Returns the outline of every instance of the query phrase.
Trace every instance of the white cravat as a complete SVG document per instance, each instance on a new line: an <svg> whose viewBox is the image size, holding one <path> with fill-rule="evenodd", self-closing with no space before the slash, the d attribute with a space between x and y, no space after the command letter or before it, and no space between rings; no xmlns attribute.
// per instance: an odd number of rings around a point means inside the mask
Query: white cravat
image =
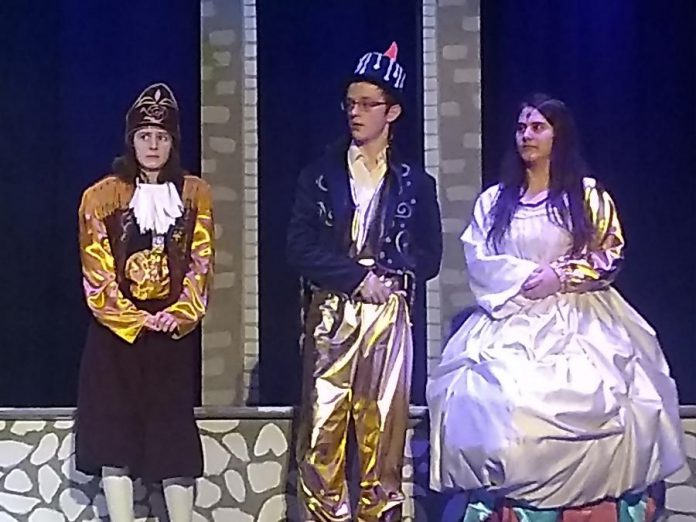
<svg viewBox="0 0 696 522"><path fill-rule="evenodd" d="M132 198L129 204L129 208L133 209L136 221L142 234L151 231L157 235L164 235L175 222L183 213L183 203L173 183L167 182L162 184L138 183Z"/></svg>

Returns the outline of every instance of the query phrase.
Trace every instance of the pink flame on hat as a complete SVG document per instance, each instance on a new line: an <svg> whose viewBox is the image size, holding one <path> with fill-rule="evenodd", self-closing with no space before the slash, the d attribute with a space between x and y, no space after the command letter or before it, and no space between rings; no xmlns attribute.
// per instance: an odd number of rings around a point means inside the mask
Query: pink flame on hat
<svg viewBox="0 0 696 522"><path fill-rule="evenodd" d="M387 51L386 50L383 54L392 60L396 60L398 52L398 47L396 43L397 42L392 42L390 46Z"/></svg>

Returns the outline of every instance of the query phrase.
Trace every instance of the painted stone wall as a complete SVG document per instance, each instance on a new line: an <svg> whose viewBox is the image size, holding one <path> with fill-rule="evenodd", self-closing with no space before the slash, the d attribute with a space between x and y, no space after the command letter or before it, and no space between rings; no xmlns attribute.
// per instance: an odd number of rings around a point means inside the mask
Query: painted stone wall
<svg viewBox="0 0 696 522"><path fill-rule="evenodd" d="M480 48L480 0L423 0L423 49L425 160L428 171L436 177L438 182L438 195L442 214L444 251L442 267L439 277L428 285L428 374L438 362L445 342L451 332L453 323L459 315L475 302L470 290L459 236L468 224L474 201L481 189L481 73Z"/></svg>
<svg viewBox="0 0 696 522"><path fill-rule="evenodd" d="M257 137L256 19L255 0L234 1L202 0L201 5L201 106L202 173L213 189L216 241L215 276L209 311L203 326L203 405L239 405L255 402L258 398L257 368L258 358L258 204L257 178L258 170Z"/></svg>
<svg viewBox="0 0 696 522"><path fill-rule="evenodd" d="M297 521L296 476L291 457L292 412L286 408L209 408L198 411L198 423L205 456L205 476L197 481L194 522L260 522ZM73 456L72 411L36 410L27 414L7 410L0 412L0 522L96 522L107 518L106 504L98 478L87 476L75 470ZM464 495L438 495L428 489L428 445L426 416L423 409L413 409L403 472L404 489L408 496L403 520L419 522L460 522L466 503ZM686 447L690 464L667 481L667 522L696 522L696 418L684 419ZM167 521L161 487L135 482L136 514L139 521Z"/></svg>

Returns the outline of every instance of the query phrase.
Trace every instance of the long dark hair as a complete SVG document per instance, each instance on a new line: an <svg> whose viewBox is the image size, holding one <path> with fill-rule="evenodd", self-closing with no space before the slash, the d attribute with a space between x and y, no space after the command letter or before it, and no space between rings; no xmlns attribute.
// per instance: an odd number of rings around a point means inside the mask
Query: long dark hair
<svg viewBox="0 0 696 522"><path fill-rule="evenodd" d="M126 146L124 153L113 160L112 165L112 169L114 173L129 183L135 184L136 177L140 174L141 170L136 157L135 149L131 141ZM163 183L168 181L173 182L180 194L183 188L184 172L181 166L177 140L173 140L170 156L167 161L163 166L158 176L158 181Z"/></svg>
<svg viewBox="0 0 696 522"><path fill-rule="evenodd" d="M573 240L572 250L577 253L590 243L594 231L585 205L583 178L591 174L580 153L579 141L575 123L570 111L563 102L543 94L534 94L520 104L520 110L529 107L535 108L545 117L553 128L554 133L550 160L549 191L546 207L550 219L570 232ZM514 147L506 155L503 161L500 180L501 187L492 210L493 221L487 237L488 244L497 252L510 225L513 215L519 204L520 195L527 185L525 164Z"/></svg>

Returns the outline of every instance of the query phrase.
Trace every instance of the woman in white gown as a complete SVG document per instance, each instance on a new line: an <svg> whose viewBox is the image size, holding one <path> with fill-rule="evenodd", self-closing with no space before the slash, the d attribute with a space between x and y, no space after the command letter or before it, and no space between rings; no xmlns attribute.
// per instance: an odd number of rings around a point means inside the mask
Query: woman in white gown
<svg viewBox="0 0 696 522"><path fill-rule="evenodd" d="M644 521L656 516L650 489L685 464L676 387L652 327L610 285L621 265L624 240L615 207L610 195L591 178L579 154L573 116L561 101L538 95L522 105L516 132L516 151L504 164L502 182L480 194L471 223L462 236L470 283L479 306L449 341L427 388L431 425L431 486L436 490L459 489L472 493L464 521L481 521L490 519L534 521Z"/></svg>

